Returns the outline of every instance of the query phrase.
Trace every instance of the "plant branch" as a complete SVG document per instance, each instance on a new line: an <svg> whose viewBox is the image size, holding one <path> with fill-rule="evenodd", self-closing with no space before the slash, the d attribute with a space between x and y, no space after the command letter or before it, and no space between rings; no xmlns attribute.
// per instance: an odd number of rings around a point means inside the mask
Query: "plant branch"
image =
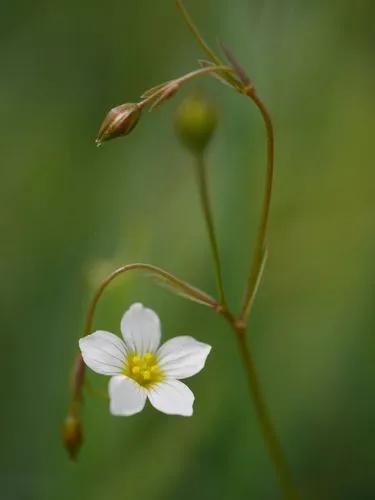
<svg viewBox="0 0 375 500"><path fill-rule="evenodd" d="M209 58L212 62L219 66L223 64L221 60L209 46L200 33L196 25L188 12L184 6L182 0L176 0L177 7L181 13L184 20L189 29L198 43ZM227 73L223 75L224 79L228 81L233 87L239 90L238 83L232 75Z"/></svg>
<svg viewBox="0 0 375 500"><path fill-rule="evenodd" d="M207 167L203 153L198 153L195 158L197 178L201 204L207 228L212 253L214 262L215 272L220 299L220 304L226 309L226 303L223 280L220 256L216 235L212 212L209 194L207 178Z"/></svg>
<svg viewBox="0 0 375 500"><path fill-rule="evenodd" d="M261 113L265 125L267 140L266 150L267 158L267 169L266 174L264 195L260 222L257 235L254 254L252 261L250 274L244 296L241 312L241 319L246 321L253 303L258 286L264 263L266 248L266 242L269 219L273 182L274 166L274 135L272 121L269 113L264 103L258 96L252 88L246 95L251 98Z"/></svg>
<svg viewBox="0 0 375 500"><path fill-rule="evenodd" d="M137 104L138 108L141 110L157 98L161 96L165 92L165 88L173 82L178 87L182 85L195 78L203 76L208 74L219 73L230 74L234 72L233 68L223 65L218 66L214 65L195 70L188 73L178 78L169 81L155 87L145 92L143 95L145 98Z"/></svg>
<svg viewBox="0 0 375 500"><path fill-rule="evenodd" d="M219 306L217 301L204 292L196 288L159 267L150 264L142 263L135 263L122 266L110 274L99 286L89 306L84 329L83 336L87 335L91 332L93 319L97 305L106 288L116 278L121 275L134 270L143 270L148 271L155 275L159 276L170 284L172 288L183 292L190 298L215 309Z"/></svg>
<svg viewBox="0 0 375 500"><path fill-rule="evenodd" d="M184 19L188 27L198 43L210 59L213 62L218 65L222 64L220 59L208 45L200 33L197 27L189 14L185 8L181 0L176 0L176 4Z"/></svg>

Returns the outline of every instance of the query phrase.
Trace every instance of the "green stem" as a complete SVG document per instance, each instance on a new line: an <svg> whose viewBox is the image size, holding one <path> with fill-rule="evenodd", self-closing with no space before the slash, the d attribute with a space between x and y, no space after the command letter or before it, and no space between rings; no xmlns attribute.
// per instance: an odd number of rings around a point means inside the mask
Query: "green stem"
<svg viewBox="0 0 375 500"><path fill-rule="evenodd" d="M264 195L260 223L258 230L253 259L252 260L251 269L241 311L241 317L244 321L248 316L256 293L260 275L263 267L266 249L266 242L269 219L270 207L272 193L274 166L274 136L273 127L270 115L266 107L262 101L252 89L247 94L254 102L260 111L264 121L267 138L267 168Z"/></svg>
<svg viewBox="0 0 375 500"><path fill-rule="evenodd" d="M184 6L181 0L176 0L176 4L181 14L189 29L198 43L211 61L220 67L223 64L221 60L209 46L200 33L198 29L193 20ZM240 90L237 80L229 73L224 73L222 77L238 90Z"/></svg>
<svg viewBox="0 0 375 500"><path fill-rule="evenodd" d="M246 373L250 396L254 406L256 414L261 430L264 442L276 472L283 495L284 500L300 500L299 494L295 488L292 475L276 431L273 425L263 394L256 369L253 360L251 350L246 339L246 323L240 318L236 318L229 310L217 311L225 318L231 327L236 337L240 354Z"/></svg>
<svg viewBox="0 0 375 500"><path fill-rule="evenodd" d="M220 304L226 309L226 303L223 280L220 256L216 235L212 212L208 188L207 172L207 168L203 153L198 153L196 156L196 170L201 204L207 228L214 264L216 279L220 300Z"/></svg>
<svg viewBox="0 0 375 500"><path fill-rule="evenodd" d="M193 21L191 17L185 8L181 0L176 1L177 6L183 17L186 23L193 35L196 39L199 45L200 45L211 61L218 65L222 64L220 60L209 46L201 35L197 27Z"/></svg>
<svg viewBox="0 0 375 500"><path fill-rule="evenodd" d="M278 479L283 492L283 496L285 500L298 500L300 497L294 486L292 475L287 462L276 432L273 426L262 392L257 373L254 364L250 348L246 340L245 332L237 329L237 338L239 348L247 375L249 389L254 405L265 443L274 466L277 473Z"/></svg>

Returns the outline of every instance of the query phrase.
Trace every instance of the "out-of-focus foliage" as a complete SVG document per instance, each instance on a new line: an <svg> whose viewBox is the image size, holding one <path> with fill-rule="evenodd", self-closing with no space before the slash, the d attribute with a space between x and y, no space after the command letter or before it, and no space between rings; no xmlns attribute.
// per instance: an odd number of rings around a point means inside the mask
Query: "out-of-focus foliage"
<svg viewBox="0 0 375 500"><path fill-rule="evenodd" d="M134 102L145 89L197 67L196 60L202 56L177 13L173 1L21 1L2 4L0 24L1 196L1 309L2 428L0 496L5 500L71 500L278 499L279 493L248 397L234 342L226 325L207 309L169 294L139 275L118 280L102 301L94 325L118 332L121 313L137 299L160 312L166 338L186 332L215 346L204 371L189 382L197 396L195 416L190 419L163 416L150 409L130 419L110 417L105 400L85 397L85 442L78 464L70 464L59 440L59 430L66 410L68 377L89 296L101 275L119 263L146 261L162 266L213 294L214 282L204 224L201 220L190 157L175 138L171 120L182 94L143 119L131 135L95 149L94 138L106 111L123 102ZM375 407L374 398L374 209L375 170L371 142L374 125L374 2L328 1L189 0L185 1L211 42L222 38L252 76L275 121L277 161L268 264L254 310L250 333L258 369L274 419L305 499L365 500L374 498L375 482L373 472ZM240 96L209 78L190 87L207 93L219 109L220 123L209 153L212 192L230 302L240 301L259 212L264 173L264 134L258 112ZM89 382L105 390L101 377L89 374Z"/></svg>

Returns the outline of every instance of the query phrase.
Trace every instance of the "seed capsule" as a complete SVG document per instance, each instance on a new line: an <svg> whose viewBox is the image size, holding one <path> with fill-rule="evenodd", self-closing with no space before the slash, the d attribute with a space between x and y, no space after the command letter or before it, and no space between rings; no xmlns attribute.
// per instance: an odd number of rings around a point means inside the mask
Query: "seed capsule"
<svg viewBox="0 0 375 500"><path fill-rule="evenodd" d="M100 146L102 142L118 137L127 135L132 131L138 122L140 117L141 111L137 103L125 103L110 110L106 116L101 126L95 143Z"/></svg>
<svg viewBox="0 0 375 500"><path fill-rule="evenodd" d="M64 445L71 459L74 460L76 459L78 452L82 444L83 439L83 435L81 423L78 417L74 414L69 414L66 418L63 425L62 432L62 437Z"/></svg>

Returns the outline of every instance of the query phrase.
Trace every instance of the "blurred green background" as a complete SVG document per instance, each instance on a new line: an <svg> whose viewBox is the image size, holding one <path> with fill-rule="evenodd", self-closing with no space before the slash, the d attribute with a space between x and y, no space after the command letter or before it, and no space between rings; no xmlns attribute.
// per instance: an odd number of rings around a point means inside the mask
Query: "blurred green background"
<svg viewBox="0 0 375 500"><path fill-rule="evenodd" d="M3 2L0 24L1 196L1 328L2 376L0 497L5 500L95 500L280 499L280 494L260 434L233 339L225 323L205 308L176 298L139 274L119 280L106 294L98 310L94 326L118 332L121 315L130 304L138 300L159 311L165 338L186 332L215 346L203 372L187 382L197 397L194 418L186 419L159 414L149 406L140 414L129 419L111 417L105 401L87 396L84 411L86 441L77 464L69 463L58 434L68 404L68 378L88 301L99 278L118 264L143 261L160 265L213 294L215 286L204 224L201 218L190 156L177 144L172 125L173 113L187 89L157 111L143 118L132 135L95 149L93 140L104 114L114 105L133 100L150 87L194 68L201 53L179 16L173 1L25 1ZM229 0L185 1L209 41L224 40L245 66L272 113L276 130L277 158L268 265L250 325L255 359L269 406L304 499L366 500L375 498L374 457L375 404L374 399L374 250L374 163L370 143L375 124L374 5L372 1ZM232 305L241 297L261 201L264 173L264 133L258 111L229 89L208 78L189 87L206 93L219 109L220 125L209 153L212 195L225 271L225 280ZM107 380L90 372L89 379L97 387L105 389Z"/></svg>

